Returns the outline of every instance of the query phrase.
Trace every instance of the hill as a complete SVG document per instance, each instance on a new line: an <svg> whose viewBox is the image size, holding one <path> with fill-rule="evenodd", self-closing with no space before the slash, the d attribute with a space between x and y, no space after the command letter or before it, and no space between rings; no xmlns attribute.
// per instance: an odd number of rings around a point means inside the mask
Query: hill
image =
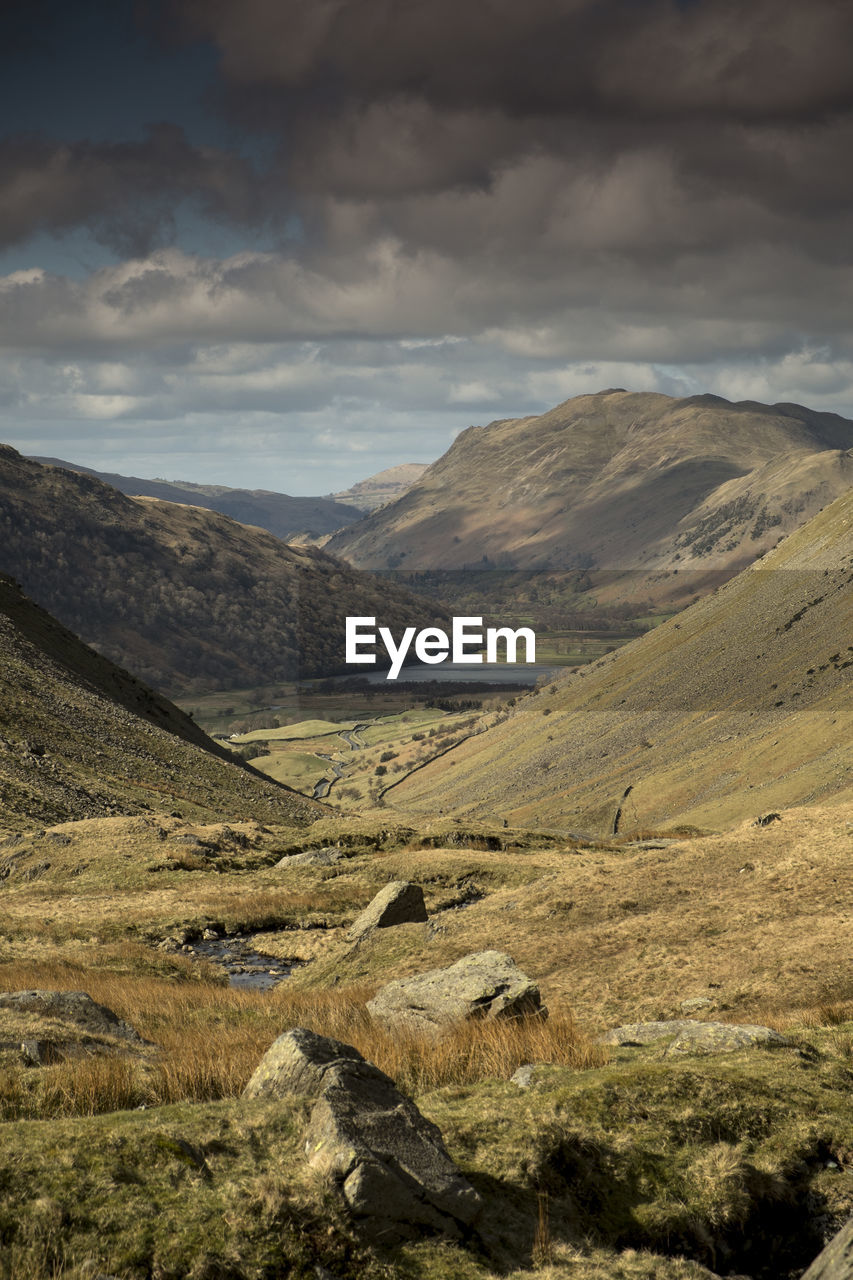
<svg viewBox="0 0 853 1280"><path fill-rule="evenodd" d="M227 752L208 739L183 712L86 646L23 595L15 582L0 574L0 827L9 828L33 819L48 824L114 814L137 814L152 808L178 809L189 817L221 815L304 825L321 814L321 808L235 764Z"/></svg>
<svg viewBox="0 0 853 1280"><path fill-rule="evenodd" d="M404 463L384 470L356 484L345 490L329 496L337 503L351 506L360 512L373 511L403 495L423 474L427 469L426 464L414 463Z"/></svg>
<svg viewBox="0 0 853 1280"><path fill-rule="evenodd" d="M32 461L91 476L130 496L143 496L215 510L239 522L264 528L284 541L300 536L320 537L337 530L357 519L361 511L352 509L356 504L325 497L297 497L266 490L248 490L216 485L203 485L182 481L152 480L112 473L107 473L52 457L33 457Z"/></svg>
<svg viewBox="0 0 853 1280"><path fill-rule="evenodd" d="M343 671L345 617L350 614L379 616L387 626L423 625L444 611L330 557L316 548L291 548L264 530L242 525L215 511L147 498L131 499L93 477L31 462L6 446L0 446L0 526L3 530L0 569L19 581L30 596L88 643L155 686L172 691L243 687Z"/></svg>
<svg viewBox="0 0 853 1280"><path fill-rule="evenodd" d="M387 802L413 809L505 817L514 824L609 833L683 824L717 828L782 807L853 799L853 490L837 500L758 562L704 599L621 650L522 699L508 718L418 771L388 792Z"/></svg>
<svg viewBox="0 0 853 1280"><path fill-rule="evenodd" d="M410 570L599 570L609 575L605 586L612 596L654 595L667 589L659 575L678 568L686 594L692 594L705 575L735 573L809 518L853 483L853 423L836 415L817 413L796 405L733 404L712 395L675 399L663 395L616 390L573 398L542 415L495 422L463 431L448 451L398 500L331 537L325 548L363 568Z"/></svg>

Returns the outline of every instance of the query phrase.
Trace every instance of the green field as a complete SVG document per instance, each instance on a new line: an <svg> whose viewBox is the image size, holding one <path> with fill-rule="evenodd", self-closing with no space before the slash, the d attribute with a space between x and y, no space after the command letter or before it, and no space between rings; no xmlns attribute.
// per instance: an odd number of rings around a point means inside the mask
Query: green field
<svg viewBox="0 0 853 1280"><path fill-rule="evenodd" d="M314 719L290 724L276 728L260 729L243 734L232 736L231 740L239 744L257 741L287 741L335 735L344 730L351 730L358 722L353 720L338 722Z"/></svg>
<svg viewBox="0 0 853 1280"><path fill-rule="evenodd" d="M276 729L252 731L228 742L234 749L248 743L268 746L268 753L252 758L252 766L270 777L304 794L311 795L317 782L333 773L331 762L336 762L343 770L343 776L334 779L327 803L376 802L382 789L448 746L460 736L469 732L476 718L471 712L451 713L432 707L411 707L404 711L366 721L346 721L339 724L320 720L307 720ZM323 759L305 747L315 740L330 758ZM344 737L343 733L351 734L351 741ZM364 727L354 731L356 723Z"/></svg>

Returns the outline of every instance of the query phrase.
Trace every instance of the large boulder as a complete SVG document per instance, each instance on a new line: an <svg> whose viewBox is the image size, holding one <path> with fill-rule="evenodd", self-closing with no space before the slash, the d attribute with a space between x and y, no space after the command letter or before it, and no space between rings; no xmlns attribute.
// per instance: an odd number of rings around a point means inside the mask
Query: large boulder
<svg viewBox="0 0 853 1280"><path fill-rule="evenodd" d="M665 1039L672 1041L665 1049L666 1057L688 1054L714 1054L758 1046L783 1047L790 1043L777 1032L769 1028L753 1025L740 1025L684 1019L622 1025L601 1036L601 1043L619 1046L641 1046Z"/></svg>
<svg viewBox="0 0 853 1280"><path fill-rule="evenodd" d="M30 1014L71 1024L80 1031L95 1035L107 1035L138 1044L145 1043L132 1026L117 1016L112 1010L94 1001L86 992L78 991L22 990L24 991L0 993L0 1009L6 1009L21 1014Z"/></svg>
<svg viewBox="0 0 853 1280"><path fill-rule="evenodd" d="M417 885L404 881L393 881L380 890L352 925L348 933L348 938L353 941L359 940L377 928L385 928L407 923L422 923L428 920L422 889Z"/></svg>
<svg viewBox="0 0 853 1280"><path fill-rule="evenodd" d="M132 1026L121 1019L110 1009L94 1001L87 993L43 990L0 992L0 1059L12 1054L21 1057L28 1066L44 1066L59 1062L68 1056L75 1057L97 1054L146 1056L157 1047L141 1038Z"/></svg>
<svg viewBox="0 0 853 1280"><path fill-rule="evenodd" d="M853 1219L851 1219L833 1238L813 1262L802 1276L802 1280L853 1280Z"/></svg>
<svg viewBox="0 0 853 1280"><path fill-rule="evenodd" d="M480 1211L480 1198L456 1168L445 1149L439 1129L423 1117L413 1102L398 1091L392 1080L350 1046L299 1027L280 1036L265 1055L243 1093L244 1098L303 1096L314 1101L304 1147L310 1164L339 1183L350 1210L375 1235L386 1240L426 1228L458 1237Z"/></svg>
<svg viewBox="0 0 853 1280"><path fill-rule="evenodd" d="M372 1017L387 1025L417 1032L438 1033L450 1024L473 1018L513 1018L531 1014L547 1016L547 1010L542 1006L539 988L516 965L509 955L496 951L485 951L466 956L449 967L430 971L410 978L392 981L380 990L367 1006Z"/></svg>

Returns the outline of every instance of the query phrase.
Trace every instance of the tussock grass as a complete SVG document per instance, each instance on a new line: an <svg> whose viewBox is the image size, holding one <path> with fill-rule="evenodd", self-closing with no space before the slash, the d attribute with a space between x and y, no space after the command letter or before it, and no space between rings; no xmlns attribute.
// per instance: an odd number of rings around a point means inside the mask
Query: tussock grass
<svg viewBox="0 0 853 1280"><path fill-rule="evenodd" d="M394 1079L404 1092L417 1093L448 1084L471 1084L488 1078L507 1079L524 1062L547 1062L581 1069L602 1064L608 1054L579 1031L570 1012L557 1010L547 1021L539 1018L459 1024L440 1039L390 1032L372 1021L365 1008L374 988L357 986L319 990L291 989L285 984L270 992L245 991L204 982L179 982L83 969L68 963L0 965L0 989L84 989L98 1002L107 1005L162 1051L141 1063L130 1059L86 1056L35 1069L19 1068L8 1071L0 1084L0 1114L2 1118L86 1115L143 1105L214 1101L238 1096L275 1037L298 1025L351 1044Z"/></svg>

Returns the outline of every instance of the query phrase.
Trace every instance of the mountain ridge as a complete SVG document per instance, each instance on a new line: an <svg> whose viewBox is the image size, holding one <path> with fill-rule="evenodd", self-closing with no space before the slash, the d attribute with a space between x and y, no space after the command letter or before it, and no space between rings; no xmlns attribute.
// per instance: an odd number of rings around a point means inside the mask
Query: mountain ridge
<svg viewBox="0 0 853 1280"><path fill-rule="evenodd" d="M102 471L53 457L29 456L31 461L96 478L129 497L142 496L215 510L240 522L263 528L285 541L298 536L322 537L357 519L360 513L353 506L336 500L334 495L322 497L297 497L264 489L250 490L219 485L207 485L186 481L171 481L160 478L148 479Z"/></svg>
<svg viewBox="0 0 853 1280"><path fill-rule="evenodd" d="M546 413L467 428L402 498L330 537L325 548L361 567L375 569L469 569L477 566L527 570L590 569L617 573L642 571L650 582L659 571L739 571L853 484L853 421L793 405L765 406L749 401L733 404L711 395L675 399L658 393L610 391L572 398Z"/></svg>
<svg viewBox="0 0 853 1280"><path fill-rule="evenodd" d="M349 614L379 616L388 626L425 625L446 614L442 608L342 563L315 547L291 547L261 528L243 525L215 511L144 497L131 499L94 477L30 462L8 446L0 446L0 569L21 582L27 594L88 643L158 688L189 690L244 687L344 671L345 617Z"/></svg>

